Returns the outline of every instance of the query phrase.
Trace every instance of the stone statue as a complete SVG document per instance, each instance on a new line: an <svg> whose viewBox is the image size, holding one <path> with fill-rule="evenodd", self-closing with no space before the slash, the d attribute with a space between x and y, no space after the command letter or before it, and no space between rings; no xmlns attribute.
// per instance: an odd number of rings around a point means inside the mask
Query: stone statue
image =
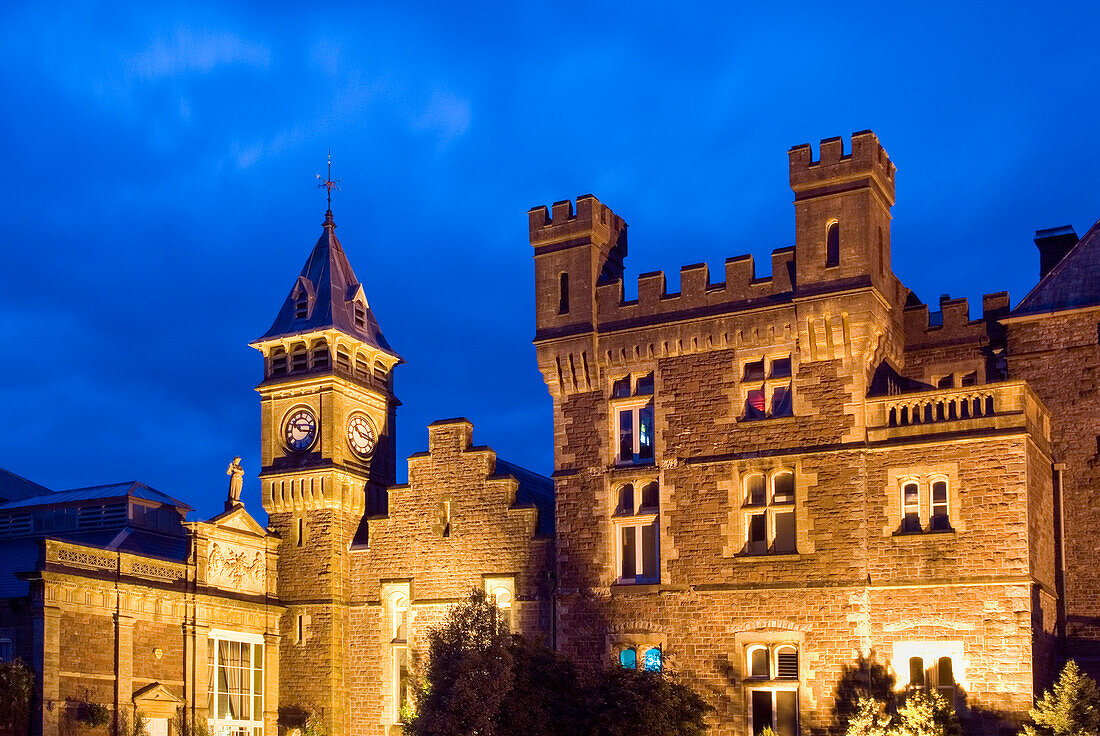
<svg viewBox="0 0 1100 736"><path fill-rule="evenodd" d="M226 474L230 476L229 492L226 504L227 509L236 506L241 505L240 497L242 488L244 471L240 463L241 458L237 455L226 470Z"/></svg>

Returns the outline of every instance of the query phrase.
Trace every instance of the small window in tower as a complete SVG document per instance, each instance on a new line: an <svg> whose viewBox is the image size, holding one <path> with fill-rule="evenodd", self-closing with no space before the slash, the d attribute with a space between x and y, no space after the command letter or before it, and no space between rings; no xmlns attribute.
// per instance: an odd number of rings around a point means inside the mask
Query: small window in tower
<svg viewBox="0 0 1100 736"><path fill-rule="evenodd" d="M826 243L826 267L834 267L839 265L840 255L840 247L839 224L834 221L828 225Z"/></svg>
<svg viewBox="0 0 1100 736"><path fill-rule="evenodd" d="M647 484L642 488L640 503L639 512L654 510L659 509L659 484L655 481Z"/></svg>
<svg viewBox="0 0 1100 736"><path fill-rule="evenodd" d="M568 274L563 272L559 278L559 300L558 313L562 315L569 313L569 279Z"/></svg>
<svg viewBox="0 0 1100 736"><path fill-rule="evenodd" d="M304 536L304 521L302 517L297 518L296 531L296 546L301 547L303 546Z"/></svg>
<svg viewBox="0 0 1100 736"><path fill-rule="evenodd" d="M636 388L635 393L638 395L650 395L654 393L654 378L652 372L638 378L636 382Z"/></svg>
<svg viewBox="0 0 1100 736"><path fill-rule="evenodd" d="M633 485L628 483L624 485L619 489L617 502L616 515L633 515L635 510L634 503L634 489Z"/></svg>
<svg viewBox="0 0 1100 736"><path fill-rule="evenodd" d="M329 367L331 358L329 348L327 344L324 340L320 340L313 346L312 363L314 369L321 369Z"/></svg>
<svg viewBox="0 0 1100 736"><path fill-rule="evenodd" d="M374 374L375 382L379 385L385 387L388 385L388 373L385 365L380 361L376 361L374 364Z"/></svg>
<svg viewBox="0 0 1100 736"><path fill-rule="evenodd" d="M300 343L293 347L291 354L291 372L301 372L308 370L308 356L306 346Z"/></svg>
<svg viewBox="0 0 1100 736"><path fill-rule="evenodd" d="M932 482L931 491L931 530L950 530L948 495L948 486L946 481L940 480Z"/></svg>
<svg viewBox="0 0 1100 736"><path fill-rule="evenodd" d="M977 371L962 375L960 381L960 385L963 387L973 386L977 384Z"/></svg>
<svg viewBox="0 0 1100 736"><path fill-rule="evenodd" d="M360 329L365 328L366 322L366 312L365 305L359 301L354 301L354 319L356 327Z"/></svg>
<svg viewBox="0 0 1100 736"><path fill-rule="evenodd" d="M919 489L917 484L912 482L904 484L902 491L902 531L907 532L916 532L921 531Z"/></svg>
<svg viewBox="0 0 1100 736"><path fill-rule="evenodd" d="M304 319L308 317L308 311L309 304L308 295L304 292L300 292L296 298L295 303L295 319Z"/></svg>
<svg viewBox="0 0 1100 736"><path fill-rule="evenodd" d="M631 380L630 376L625 376L625 377L618 379L613 383L612 392L612 398L620 398L629 397L631 394Z"/></svg>
<svg viewBox="0 0 1100 736"><path fill-rule="evenodd" d="M281 347L275 347L271 353L271 375L276 376L284 375L287 373L288 359L285 349Z"/></svg>
<svg viewBox="0 0 1100 736"><path fill-rule="evenodd" d="M750 362L745 364L744 382L762 381L764 378L764 359Z"/></svg>
<svg viewBox="0 0 1100 736"><path fill-rule="evenodd" d="M336 353L336 360L337 368L342 371L347 372L351 372L351 359L350 355L344 347L338 347Z"/></svg>
<svg viewBox="0 0 1100 736"><path fill-rule="evenodd" d="M360 353L355 356L355 372L358 377L366 379L369 379L371 375L370 365L368 360L364 354Z"/></svg>

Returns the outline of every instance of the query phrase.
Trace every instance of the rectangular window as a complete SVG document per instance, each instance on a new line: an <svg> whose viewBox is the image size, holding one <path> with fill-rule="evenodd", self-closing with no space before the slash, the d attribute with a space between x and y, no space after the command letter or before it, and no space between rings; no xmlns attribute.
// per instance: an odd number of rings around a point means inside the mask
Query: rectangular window
<svg viewBox="0 0 1100 736"><path fill-rule="evenodd" d="M796 551L795 518L794 511L782 513L776 513L774 517L775 521L775 532L774 551L777 553L792 553Z"/></svg>
<svg viewBox="0 0 1100 736"><path fill-rule="evenodd" d="M412 681L409 673L407 646L394 646L393 651L393 666L396 714L394 720L398 723L403 723L411 703L411 691Z"/></svg>
<svg viewBox="0 0 1100 736"><path fill-rule="evenodd" d="M794 474L787 470L771 471L770 478L762 472L752 473L744 478L745 554L797 554L797 535Z"/></svg>
<svg viewBox="0 0 1100 736"><path fill-rule="evenodd" d="M259 639L250 635L236 635L227 632L213 635L208 639L208 681L207 714L211 730L219 732L223 731L242 732L263 727L263 665L264 645L258 641L244 641L230 638L236 636Z"/></svg>
<svg viewBox="0 0 1100 736"><path fill-rule="evenodd" d="M793 402L791 382L792 376L792 360L789 356L764 358L745 363L742 382L743 420L755 420L789 416L793 416Z"/></svg>
<svg viewBox="0 0 1100 736"><path fill-rule="evenodd" d="M946 481L933 481L931 488L931 522L930 526L932 530L950 530L948 495L948 487Z"/></svg>
<svg viewBox="0 0 1100 736"><path fill-rule="evenodd" d="M638 463L652 463L654 458L654 413L652 401L644 404L617 408L616 415L618 446L617 462L621 464Z"/></svg>
<svg viewBox="0 0 1100 736"><path fill-rule="evenodd" d="M758 736L766 727L771 729L779 736L797 736L798 731L797 718L797 690L751 690L751 734Z"/></svg>
<svg viewBox="0 0 1100 736"><path fill-rule="evenodd" d="M902 527L902 532L916 532L921 531L919 495L919 486L915 483L907 483L903 485L902 494L902 512L903 516Z"/></svg>
<svg viewBox="0 0 1100 736"><path fill-rule="evenodd" d="M659 487L656 481L651 481L636 489L634 484L628 483L619 487L612 502L613 513L612 522L615 536L618 579L619 583L658 583L660 577L659 498Z"/></svg>

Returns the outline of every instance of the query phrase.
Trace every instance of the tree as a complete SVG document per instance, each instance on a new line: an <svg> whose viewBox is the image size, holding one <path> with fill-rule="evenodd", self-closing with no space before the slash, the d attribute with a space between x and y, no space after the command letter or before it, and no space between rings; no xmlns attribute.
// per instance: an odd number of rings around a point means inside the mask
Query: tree
<svg viewBox="0 0 1100 736"><path fill-rule="evenodd" d="M0 735L21 736L29 732L32 693L34 685L34 673L19 659L9 662L0 662Z"/></svg>
<svg viewBox="0 0 1100 736"><path fill-rule="evenodd" d="M896 714L891 714L885 701L865 695L858 699L855 710L848 722L846 736L961 736L961 728L954 710L938 692L917 691L910 694L897 709Z"/></svg>
<svg viewBox="0 0 1100 736"><path fill-rule="evenodd" d="M1075 661L1070 660L1066 664L1052 689L1048 689L1028 713L1035 725L1025 724L1024 729L1025 736L1097 736L1100 732L1100 698L1095 681L1080 671Z"/></svg>
<svg viewBox="0 0 1100 736"><path fill-rule="evenodd" d="M698 736L705 732L705 715L710 709L698 694L663 673L631 670L611 666L583 668L543 644L509 634L506 623L492 601L482 591L475 591L464 604L454 607L442 625L429 633L429 657L424 679L420 686L416 714L407 721L407 731L414 736L515 736L612 736L657 733L669 736Z"/></svg>
<svg viewBox="0 0 1100 736"><path fill-rule="evenodd" d="M848 722L846 736L888 736L891 732L891 717L887 712L885 702L870 696L864 695L859 697L854 706L854 710Z"/></svg>

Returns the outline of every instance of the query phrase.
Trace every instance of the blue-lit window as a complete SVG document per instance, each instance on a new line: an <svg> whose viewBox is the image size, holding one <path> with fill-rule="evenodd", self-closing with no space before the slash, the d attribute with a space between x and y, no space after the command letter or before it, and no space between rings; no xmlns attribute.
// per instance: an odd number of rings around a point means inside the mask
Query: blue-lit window
<svg viewBox="0 0 1100 736"><path fill-rule="evenodd" d="M662 663L661 650L654 646L646 651L644 659L644 667L646 671L659 672L662 670Z"/></svg>
<svg viewBox="0 0 1100 736"><path fill-rule="evenodd" d="M619 660L622 667L626 669L636 669L637 661L637 655L635 649L631 648L627 648L620 651Z"/></svg>

